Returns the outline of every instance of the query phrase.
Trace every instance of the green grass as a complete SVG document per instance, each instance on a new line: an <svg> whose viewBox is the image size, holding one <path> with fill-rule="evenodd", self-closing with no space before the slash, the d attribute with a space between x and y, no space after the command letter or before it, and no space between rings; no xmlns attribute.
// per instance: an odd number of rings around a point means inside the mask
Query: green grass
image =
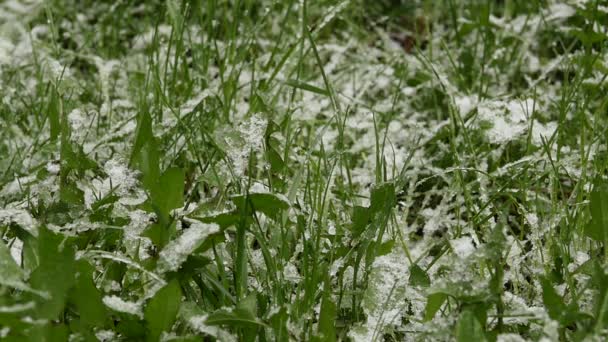
<svg viewBox="0 0 608 342"><path fill-rule="evenodd" d="M15 341L233 341L548 341L604 340L608 334L608 155L608 103L606 99L608 4L604 1L470 1L266 0L128 1L106 2L63 0L43 1L5 0L0 9L0 340Z"/></svg>

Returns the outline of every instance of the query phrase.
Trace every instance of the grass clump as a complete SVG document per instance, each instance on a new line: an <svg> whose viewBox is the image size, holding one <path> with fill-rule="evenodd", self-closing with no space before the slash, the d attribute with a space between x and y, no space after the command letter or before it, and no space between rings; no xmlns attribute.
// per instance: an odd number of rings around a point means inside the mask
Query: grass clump
<svg viewBox="0 0 608 342"><path fill-rule="evenodd" d="M608 6L604 1L264 1L179 1L117 2L8 0L0 4L0 336L7 341L235 340L372 341L577 341L606 339L608 234L607 130L605 89Z"/></svg>

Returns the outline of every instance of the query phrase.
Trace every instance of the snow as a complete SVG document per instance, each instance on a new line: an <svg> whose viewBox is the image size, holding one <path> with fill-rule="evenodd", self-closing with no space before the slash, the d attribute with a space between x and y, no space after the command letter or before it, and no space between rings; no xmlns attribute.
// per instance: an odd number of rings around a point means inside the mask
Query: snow
<svg viewBox="0 0 608 342"><path fill-rule="evenodd" d="M120 312L131 314L140 317L138 318L143 318L143 314L141 304L134 302L126 301L115 295L105 296L102 300L105 305L113 310Z"/></svg>
<svg viewBox="0 0 608 342"><path fill-rule="evenodd" d="M463 117L476 107L478 102L477 96L473 95L471 96L456 96L454 100L457 107L460 113Z"/></svg>
<svg viewBox="0 0 608 342"><path fill-rule="evenodd" d="M487 137L491 143L499 144L503 144L516 139L523 135L526 131L528 127L528 119L531 115L535 104L531 98L524 101L514 100L505 101L497 100L485 100L480 103L478 107L478 126L484 127L490 125L486 130Z"/></svg>
<svg viewBox="0 0 608 342"><path fill-rule="evenodd" d="M544 138L547 142L551 138L557 129L557 122L549 122L545 124L539 122L535 120L533 125L532 132L532 142L538 146L542 146Z"/></svg>
<svg viewBox="0 0 608 342"><path fill-rule="evenodd" d="M473 244L473 240L468 236L464 236L456 239L450 240L450 245L453 251L456 255L462 259L466 259L469 256L475 252L475 248Z"/></svg>
<svg viewBox="0 0 608 342"><path fill-rule="evenodd" d="M9 208L4 209L0 209L0 226L5 225L15 224L19 226L27 231L34 236L38 235L37 227L38 223L32 216L29 212L23 209Z"/></svg>
<svg viewBox="0 0 608 342"><path fill-rule="evenodd" d="M95 332L95 336L99 341L104 342L115 341L116 339L116 335L114 331L110 330L99 330Z"/></svg>
<svg viewBox="0 0 608 342"><path fill-rule="evenodd" d="M208 317L207 315L193 315L186 320L191 329L197 332L216 337L219 341L223 341L230 342L237 340L230 334L228 332L217 326L212 326L205 324Z"/></svg>
<svg viewBox="0 0 608 342"><path fill-rule="evenodd" d="M119 197L119 202L126 205L135 205L143 203L146 199L145 193L137 187L138 182L136 177L137 173L128 168L124 161L115 159L110 159L104 165L103 169L108 177L102 179L98 178L93 179L89 185L82 184L85 200L85 204L89 209L93 203L109 194L111 191Z"/></svg>
<svg viewBox="0 0 608 342"><path fill-rule="evenodd" d="M242 144L229 137L225 137L230 147L227 153L234 167L235 176L242 176L247 169L250 152L260 152L262 147L264 132L268 123L260 114L254 114L239 125L237 129L241 138L243 139Z"/></svg>
<svg viewBox="0 0 608 342"><path fill-rule="evenodd" d="M177 238L169 243L160 253L158 268L159 272L176 271L187 258L190 255L200 246L207 236L208 236L219 231L219 226L215 224L207 224L194 220L187 220L191 225Z"/></svg>
<svg viewBox="0 0 608 342"><path fill-rule="evenodd" d="M558 21L566 19L575 15L576 13L576 9L565 3L553 3L545 12L547 22L548 21Z"/></svg>
<svg viewBox="0 0 608 342"><path fill-rule="evenodd" d="M499 334L496 341L499 342L525 342L526 340L518 335L517 334L507 333L505 334Z"/></svg>
<svg viewBox="0 0 608 342"><path fill-rule="evenodd" d="M10 247L10 253L12 257L17 265L21 265L22 259L23 242L19 239L15 239Z"/></svg>

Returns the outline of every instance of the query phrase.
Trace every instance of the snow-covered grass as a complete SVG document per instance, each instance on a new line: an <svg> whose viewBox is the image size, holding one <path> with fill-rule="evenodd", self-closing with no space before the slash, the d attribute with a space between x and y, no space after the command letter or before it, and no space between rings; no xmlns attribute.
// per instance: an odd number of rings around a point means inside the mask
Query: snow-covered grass
<svg viewBox="0 0 608 342"><path fill-rule="evenodd" d="M338 0L146 1L4 0L0 10L0 339L19 341L243 340L362 341L600 341L608 338L608 163L607 148L608 2L601 0L462 1L458 0Z"/></svg>

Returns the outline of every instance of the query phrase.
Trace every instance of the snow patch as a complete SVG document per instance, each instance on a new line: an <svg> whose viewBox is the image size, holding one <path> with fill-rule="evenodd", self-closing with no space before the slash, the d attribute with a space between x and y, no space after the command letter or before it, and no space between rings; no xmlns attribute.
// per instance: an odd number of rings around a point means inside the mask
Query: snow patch
<svg viewBox="0 0 608 342"><path fill-rule="evenodd" d="M190 228L185 229L183 234L176 239L172 241L160 252L158 268L159 272L176 271L187 258L191 254L200 246L206 237L219 231L219 226L216 224L206 224L199 221L183 218L191 224Z"/></svg>
<svg viewBox="0 0 608 342"><path fill-rule="evenodd" d="M142 308L140 303L133 302L129 301L125 301L119 297L114 295L109 296L105 296L102 300L105 305L115 311L120 312L131 314L140 317L138 318L143 318Z"/></svg>

